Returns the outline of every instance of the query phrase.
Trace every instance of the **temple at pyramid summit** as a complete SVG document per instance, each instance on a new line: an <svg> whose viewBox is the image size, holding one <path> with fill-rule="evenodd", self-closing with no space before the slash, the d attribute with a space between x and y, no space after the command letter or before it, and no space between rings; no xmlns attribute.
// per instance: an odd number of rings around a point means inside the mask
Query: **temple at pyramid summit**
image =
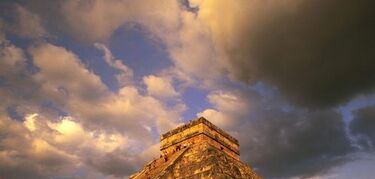
<svg viewBox="0 0 375 179"><path fill-rule="evenodd" d="M204 178L215 179L219 178L254 179L260 179L261 177L254 172L249 166L240 161L239 141L201 116L200 118L195 119L184 125L178 127L166 133L161 135L160 144L160 148L161 154L159 158L151 161L144 166L140 171L130 176L130 179L150 179L189 178Z"/></svg>

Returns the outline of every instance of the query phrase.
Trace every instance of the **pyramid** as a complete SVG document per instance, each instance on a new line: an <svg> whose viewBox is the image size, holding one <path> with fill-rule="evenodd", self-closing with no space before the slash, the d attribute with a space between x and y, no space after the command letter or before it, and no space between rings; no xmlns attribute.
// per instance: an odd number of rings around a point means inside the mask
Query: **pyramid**
<svg viewBox="0 0 375 179"><path fill-rule="evenodd" d="M249 166L240 161L239 146L238 140L234 138L221 129L217 127L203 117L200 117L174 129L166 133L161 135L160 144L160 148L161 154L159 158L149 162L138 172L130 176L130 179L156 179L185 178L210 178L214 179L229 178L260 179L261 177L254 172Z"/></svg>

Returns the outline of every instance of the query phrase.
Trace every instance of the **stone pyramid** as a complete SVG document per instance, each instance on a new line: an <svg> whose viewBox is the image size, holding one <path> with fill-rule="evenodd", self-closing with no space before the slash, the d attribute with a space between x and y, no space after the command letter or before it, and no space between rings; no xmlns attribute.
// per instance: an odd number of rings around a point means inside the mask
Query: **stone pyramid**
<svg viewBox="0 0 375 179"><path fill-rule="evenodd" d="M130 176L130 179L153 179L186 178L210 178L215 179L234 178L238 179L242 178L251 179L261 179L249 166L240 161L239 148L239 144L237 140L202 117L201 117L161 135L160 149L162 153L159 158L147 163L142 170Z"/></svg>

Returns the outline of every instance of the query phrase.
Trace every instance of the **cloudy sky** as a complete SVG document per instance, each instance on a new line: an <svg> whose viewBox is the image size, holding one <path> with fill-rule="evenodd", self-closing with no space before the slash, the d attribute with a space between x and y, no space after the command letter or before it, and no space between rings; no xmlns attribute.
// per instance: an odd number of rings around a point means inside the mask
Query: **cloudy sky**
<svg viewBox="0 0 375 179"><path fill-rule="evenodd" d="M374 2L370 0L240 0L236 1L226 0L59 0L1 0L0 5L0 179L42 178L65 179L76 178L99 179L126 178L158 154L159 135L198 116L203 116L239 139L241 148L241 160L250 165L264 178L309 178L313 179L330 178L353 178L366 179L375 177L375 24Z"/></svg>

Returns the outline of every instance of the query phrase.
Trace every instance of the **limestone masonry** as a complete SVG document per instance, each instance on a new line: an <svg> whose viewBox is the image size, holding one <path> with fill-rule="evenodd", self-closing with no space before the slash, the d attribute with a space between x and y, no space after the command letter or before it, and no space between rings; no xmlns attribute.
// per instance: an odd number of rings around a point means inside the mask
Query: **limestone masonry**
<svg viewBox="0 0 375 179"><path fill-rule="evenodd" d="M248 166L240 161L239 144L237 140L204 118L201 117L161 135L160 142L160 148L161 154L159 158L146 164L142 170L130 176L131 179L188 178L242 178L257 179L261 178Z"/></svg>

